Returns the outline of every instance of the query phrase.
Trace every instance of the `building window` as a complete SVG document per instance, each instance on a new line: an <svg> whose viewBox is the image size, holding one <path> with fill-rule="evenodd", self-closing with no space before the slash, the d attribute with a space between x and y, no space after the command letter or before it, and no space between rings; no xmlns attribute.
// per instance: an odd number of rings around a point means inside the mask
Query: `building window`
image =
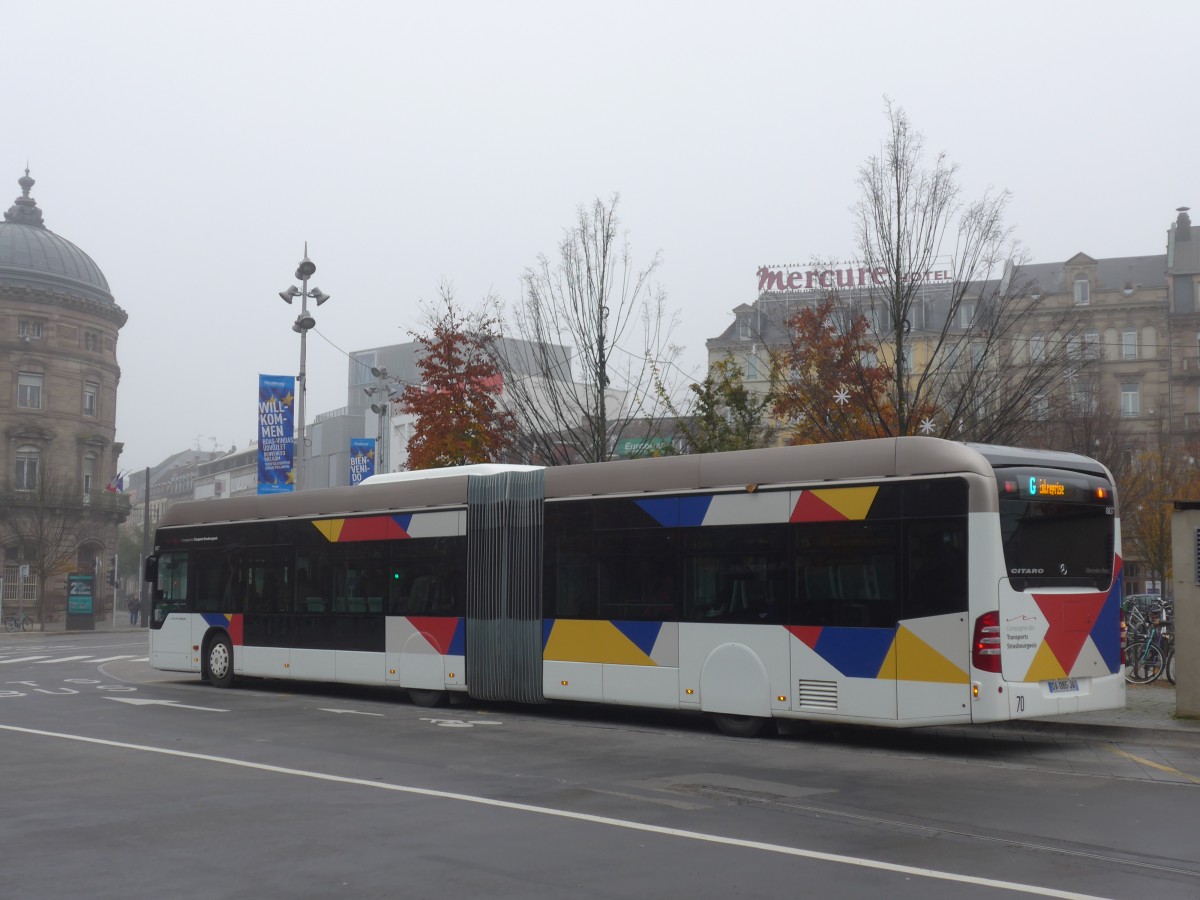
<svg viewBox="0 0 1200 900"><path fill-rule="evenodd" d="M751 324L748 316L740 316L737 321L737 335L740 340L749 340L751 336Z"/></svg>
<svg viewBox="0 0 1200 900"><path fill-rule="evenodd" d="M83 461L83 469L82 474L84 494L90 494L94 489L94 476L95 472L96 458L91 456L86 456Z"/></svg>
<svg viewBox="0 0 1200 900"><path fill-rule="evenodd" d="M1128 330L1122 333L1122 359L1137 359L1137 334L1136 330Z"/></svg>
<svg viewBox="0 0 1200 900"><path fill-rule="evenodd" d="M23 339L40 340L43 336L43 323L38 321L26 320L23 319L18 321L18 336Z"/></svg>
<svg viewBox="0 0 1200 900"><path fill-rule="evenodd" d="M98 412L97 402L99 385L93 382L85 382L83 397L83 412L85 416L96 416Z"/></svg>
<svg viewBox="0 0 1200 900"><path fill-rule="evenodd" d="M757 381L762 379L763 377L760 367L760 361L756 355L751 354L745 357L745 381Z"/></svg>
<svg viewBox="0 0 1200 900"><path fill-rule="evenodd" d="M371 369L376 366L376 354L372 352L358 354L353 357L352 374L352 385L372 384L374 380Z"/></svg>
<svg viewBox="0 0 1200 900"><path fill-rule="evenodd" d="M1029 345L1029 355L1031 363L1041 363L1044 359L1044 354L1045 340L1043 335L1035 335L1030 338Z"/></svg>
<svg viewBox="0 0 1200 900"><path fill-rule="evenodd" d="M18 379L18 407L28 409L42 409L42 390L43 374L20 372Z"/></svg>
<svg viewBox="0 0 1200 900"><path fill-rule="evenodd" d="M1083 349L1084 357L1088 359L1099 359L1101 355L1100 352L1100 336L1098 332L1087 332L1084 336Z"/></svg>
<svg viewBox="0 0 1200 900"><path fill-rule="evenodd" d="M15 488L19 491L32 491L37 488L39 471L39 452L36 448L28 447L18 448L16 459Z"/></svg>
<svg viewBox="0 0 1200 900"><path fill-rule="evenodd" d="M84 335L85 341L85 349L89 351L101 351L100 333L93 331L85 331Z"/></svg>
<svg viewBox="0 0 1200 900"><path fill-rule="evenodd" d="M1080 274L1076 276L1074 283L1074 299L1075 305L1088 305L1090 302L1090 285L1085 275Z"/></svg>
<svg viewBox="0 0 1200 900"><path fill-rule="evenodd" d="M1096 409L1093 387L1089 385L1074 385L1071 389L1071 401L1073 412L1078 415L1089 415L1095 413Z"/></svg>
<svg viewBox="0 0 1200 900"><path fill-rule="evenodd" d="M1036 420L1043 420L1047 418L1048 414L1048 400L1046 396L1040 394L1032 397L1031 402L1031 417Z"/></svg>
<svg viewBox="0 0 1200 900"><path fill-rule="evenodd" d="M1136 383L1121 384L1121 408L1123 417L1136 417L1140 415L1140 386Z"/></svg>
<svg viewBox="0 0 1200 900"><path fill-rule="evenodd" d="M963 302L959 308L960 318L960 327L968 330L971 326L975 312L975 302Z"/></svg>

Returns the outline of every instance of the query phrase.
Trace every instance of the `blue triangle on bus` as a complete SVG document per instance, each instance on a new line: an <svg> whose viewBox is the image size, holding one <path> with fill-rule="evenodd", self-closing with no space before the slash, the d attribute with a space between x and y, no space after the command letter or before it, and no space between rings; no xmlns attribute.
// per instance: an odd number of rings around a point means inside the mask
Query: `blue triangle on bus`
<svg viewBox="0 0 1200 900"><path fill-rule="evenodd" d="M636 646L649 658L652 652L662 626L662 622L657 622L613 620L611 624Z"/></svg>

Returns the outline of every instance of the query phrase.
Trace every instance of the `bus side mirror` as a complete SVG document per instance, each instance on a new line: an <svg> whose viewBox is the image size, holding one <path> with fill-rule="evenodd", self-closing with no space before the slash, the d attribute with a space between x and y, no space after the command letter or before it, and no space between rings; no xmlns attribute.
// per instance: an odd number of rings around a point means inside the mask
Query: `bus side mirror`
<svg viewBox="0 0 1200 900"><path fill-rule="evenodd" d="M149 582L156 583L157 579L158 565L158 558L155 556L150 556L146 558L144 566L144 580Z"/></svg>

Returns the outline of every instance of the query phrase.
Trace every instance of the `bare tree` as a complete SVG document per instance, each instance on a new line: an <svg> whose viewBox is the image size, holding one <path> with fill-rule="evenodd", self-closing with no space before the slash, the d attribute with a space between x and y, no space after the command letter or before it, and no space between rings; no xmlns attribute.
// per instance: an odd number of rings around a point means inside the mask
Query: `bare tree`
<svg viewBox="0 0 1200 900"><path fill-rule="evenodd" d="M1196 464L1195 450L1172 438L1164 430L1143 449L1133 454L1120 487L1123 550L1126 558L1140 562L1151 580L1165 586L1170 582L1172 557L1171 530L1173 503L1178 500L1191 500L1200 497L1200 471Z"/></svg>
<svg viewBox="0 0 1200 900"><path fill-rule="evenodd" d="M1094 367L1090 364L1077 369L1069 370L1059 391L1049 404L1047 417L1025 443L1031 447L1072 452L1094 458L1106 465L1119 485L1123 485L1140 446L1140 439L1133 434L1126 419L1110 405L1098 403ZM1124 506L1125 498L1123 493L1118 497Z"/></svg>
<svg viewBox="0 0 1200 900"><path fill-rule="evenodd" d="M1049 316L1020 274L1021 252L1004 220L1009 192L988 193L975 202L963 203L955 165L938 153L931 169L924 168L924 141L902 110L887 103L890 131L882 154L869 159L859 171L860 199L854 208L860 257L858 287L845 298L867 319L876 343L888 351L889 386L877 397L872 414L882 433L900 435L923 433L953 438L1014 443L1036 425L1037 416L1030 414L1069 365L1067 340L1052 341L1031 354L1021 328L1032 316ZM1065 311L1050 329L1065 336Z"/></svg>
<svg viewBox="0 0 1200 900"><path fill-rule="evenodd" d="M0 520L7 543L19 547L22 561L30 567L30 573L37 582L37 611L40 622L46 622L47 583L53 578L64 575L75 567L78 548L91 536L92 524L84 506L81 510L80 499L83 495L79 486L61 480L52 473L41 472L30 488L9 491L0 507Z"/></svg>
<svg viewBox="0 0 1200 900"><path fill-rule="evenodd" d="M627 234L621 231L617 211L619 196L614 194L607 203L597 198L589 207L579 206L573 227L567 229L554 258L539 256L538 264L523 273L523 296L516 306L507 332L520 341L497 342L499 366L504 375L505 404L516 415L515 449L519 457L549 464L610 459L625 430L636 422L640 437L656 431L663 417L655 376L679 354L669 342L676 320L666 312L664 293L651 281L661 259L657 252L641 271L633 265ZM572 351L579 363L578 382L572 372Z"/></svg>

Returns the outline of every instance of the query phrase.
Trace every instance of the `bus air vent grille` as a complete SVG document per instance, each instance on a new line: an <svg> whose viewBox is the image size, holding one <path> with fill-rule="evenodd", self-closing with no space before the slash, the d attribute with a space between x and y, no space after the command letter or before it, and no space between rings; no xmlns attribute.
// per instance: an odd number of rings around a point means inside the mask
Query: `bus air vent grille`
<svg viewBox="0 0 1200 900"><path fill-rule="evenodd" d="M837 689L837 682L801 679L798 686L799 707L836 710L838 706Z"/></svg>

